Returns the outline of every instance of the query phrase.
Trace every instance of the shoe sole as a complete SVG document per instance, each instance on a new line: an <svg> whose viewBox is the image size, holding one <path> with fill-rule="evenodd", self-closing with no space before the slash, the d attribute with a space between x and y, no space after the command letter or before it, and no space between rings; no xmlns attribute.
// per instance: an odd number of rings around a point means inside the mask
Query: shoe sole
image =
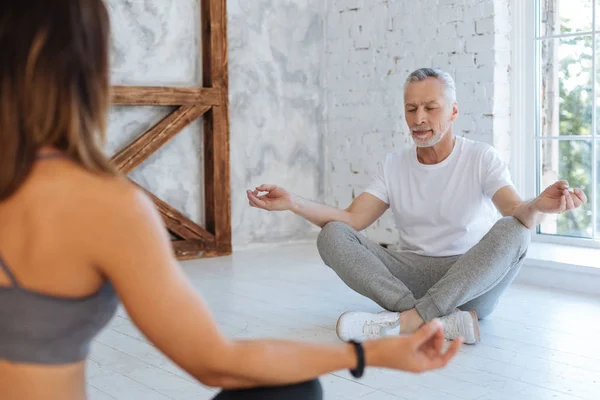
<svg viewBox="0 0 600 400"><path fill-rule="evenodd" d="M478 320L478 315L477 317L476 311L473 310L469 311L473 319L475 334L475 338L476 340L474 344L479 343L480 341L480 332Z"/></svg>

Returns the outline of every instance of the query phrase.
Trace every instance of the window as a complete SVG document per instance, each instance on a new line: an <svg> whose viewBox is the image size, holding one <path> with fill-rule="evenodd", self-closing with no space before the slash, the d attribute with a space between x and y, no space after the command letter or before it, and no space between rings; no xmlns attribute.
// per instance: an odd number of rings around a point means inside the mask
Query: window
<svg viewBox="0 0 600 400"><path fill-rule="evenodd" d="M549 215L537 229L536 239L544 241L555 241L590 246L600 246L600 216L599 212L600 174L600 55L600 0L544 0L526 1L514 0L513 4L518 15L514 17L515 39L523 41L514 47L513 62L516 81L513 92L513 118L523 118L512 126L522 137L517 144L524 147L519 152L522 159L517 161L521 176L522 192L530 197L537 195L549 185L560 179L568 180L572 187L581 187L588 196L589 202L577 210L558 215ZM522 107L518 112L515 107Z"/></svg>

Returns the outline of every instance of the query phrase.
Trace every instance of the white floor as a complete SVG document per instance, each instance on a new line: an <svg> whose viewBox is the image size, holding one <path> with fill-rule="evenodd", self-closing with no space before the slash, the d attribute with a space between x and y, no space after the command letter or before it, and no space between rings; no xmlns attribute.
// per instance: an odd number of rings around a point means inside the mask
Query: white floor
<svg viewBox="0 0 600 400"><path fill-rule="evenodd" d="M345 370L322 377L326 399L351 399L378 400L405 399L426 400L455 399L474 400L600 399L600 298L550 291L528 286L513 285L503 298L499 307L489 320L481 321L482 342L475 346L465 346L452 364L444 370L418 375L383 370L369 369L363 379L355 382ZM230 257L192 261L183 264L190 278L206 299L224 332L235 338L273 337L324 342L337 342L334 327L339 314L349 309L379 312L378 306L347 288L319 259L315 245L300 245L276 246L239 252ZM145 341L124 312L120 312L110 326L95 340L88 369L89 394L92 400L121 399L125 400L210 399L215 392L199 385Z"/></svg>

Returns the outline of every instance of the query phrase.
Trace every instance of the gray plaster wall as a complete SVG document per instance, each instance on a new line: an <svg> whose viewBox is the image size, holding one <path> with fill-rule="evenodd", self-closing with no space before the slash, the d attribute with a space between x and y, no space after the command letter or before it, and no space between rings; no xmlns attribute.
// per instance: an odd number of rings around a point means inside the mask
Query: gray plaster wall
<svg viewBox="0 0 600 400"><path fill-rule="evenodd" d="M276 183L317 201L324 199L324 109L321 61L325 55L324 23L325 3L319 0L254 1L228 0L230 76L231 162L232 225L234 245L302 239L316 230L309 223L289 213L270 213L249 208L244 191L263 183ZM198 0L106 0L111 15L113 34L112 55L112 83L120 85L179 86L201 85L200 36L200 9ZM204 221L202 124L199 119L130 174L131 178L202 225ZM111 109L107 149L111 156L167 115L171 107L123 107Z"/></svg>
<svg viewBox="0 0 600 400"><path fill-rule="evenodd" d="M341 208L347 207L370 183L379 163L385 159L385 153L413 144L404 116L403 92L404 82L411 71L423 67L436 67L444 69L454 77L460 114L454 125L454 133L474 140L494 144L508 161L510 145L510 44L511 20L508 0L425 0L414 2L396 0L382 1L354 0L328 0L326 22L326 70L327 134L325 144L328 153L326 172L326 200L328 204ZM378 242L396 244L398 239L394 220L390 211L364 232L369 238Z"/></svg>
<svg viewBox="0 0 600 400"><path fill-rule="evenodd" d="M228 0L230 80L232 228L234 245L288 241L312 237L319 229L291 213L269 213L248 207L245 191L263 183L278 184L306 198L343 208L369 183L377 164L389 150L411 144L403 114L402 85L409 72L417 67L434 66L446 69L455 77L461 115L455 126L455 133L493 144L508 158L510 146L510 0L427 0L413 4L400 0L377 1L351 0ZM201 70L198 0L107 0L113 21L112 73L114 84L186 86L200 84ZM204 219L202 126L199 120L131 174L133 179L201 224ZM108 150L112 155L165 116L171 109L148 107L114 107L111 114ZM397 241L392 218L388 213L365 233L374 240L390 243Z"/></svg>

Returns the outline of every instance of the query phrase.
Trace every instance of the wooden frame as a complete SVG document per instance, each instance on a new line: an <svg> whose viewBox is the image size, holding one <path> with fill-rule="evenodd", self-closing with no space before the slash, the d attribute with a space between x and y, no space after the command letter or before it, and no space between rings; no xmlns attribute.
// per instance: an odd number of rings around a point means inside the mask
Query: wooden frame
<svg viewBox="0 0 600 400"><path fill-rule="evenodd" d="M173 249L179 260L231 254L231 216L230 193L229 142L228 64L226 0L199 0L201 12L203 87L160 87L112 86L112 104L134 106L177 106L178 108L124 149L114 156L112 160L122 173L128 174L196 119L202 116L204 121L205 197L205 228L199 226L174 208L151 193L145 192L152 198L163 218L166 227L173 237Z"/></svg>

